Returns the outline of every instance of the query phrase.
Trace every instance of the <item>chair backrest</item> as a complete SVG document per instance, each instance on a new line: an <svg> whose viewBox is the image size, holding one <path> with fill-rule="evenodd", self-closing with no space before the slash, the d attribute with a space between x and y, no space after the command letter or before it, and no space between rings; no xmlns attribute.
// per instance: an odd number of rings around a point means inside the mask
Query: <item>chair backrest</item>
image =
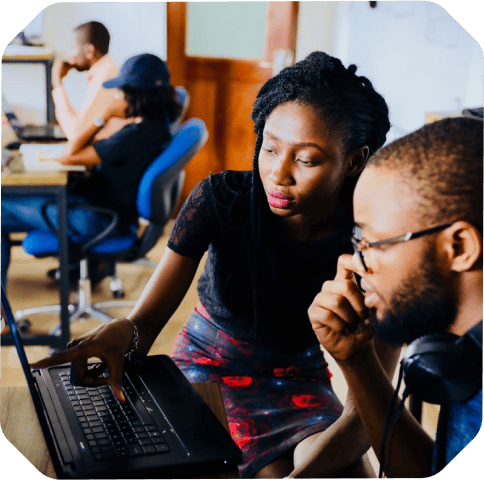
<svg viewBox="0 0 484 480"><path fill-rule="evenodd" d="M89 251L99 254L107 255L111 253L115 255L121 250L131 249L127 257L131 261L144 256L156 243L163 232L164 227L170 218L179 200L185 176L183 169L192 157L202 148L209 136L203 120L192 118L180 126L165 149L153 162L144 173L138 189L137 206L139 216L150 222L142 237L137 239L134 243L132 237L136 238L136 231L123 237L110 237ZM22 244L25 251L30 254L37 256L49 256L57 254L59 248L56 233L41 231L34 231L29 234ZM91 245L92 238L75 237L71 235L70 242L84 248L84 244ZM81 208L99 209L101 207L83 206ZM119 248L122 243L126 243L126 248ZM113 249L113 242L117 244ZM105 236L104 231L100 236Z"/></svg>
<svg viewBox="0 0 484 480"><path fill-rule="evenodd" d="M178 103L182 105L182 109L177 119L170 123L169 129L172 135L175 133L183 119L189 106L190 98L188 91L182 86L179 86L175 88Z"/></svg>
<svg viewBox="0 0 484 480"><path fill-rule="evenodd" d="M138 188L137 205L139 216L151 223L139 243L137 256L142 256L152 248L162 233L164 227L170 218L178 202L183 185L185 174L183 169L191 158L197 153L206 142L208 135L204 122L194 117L181 125L166 148L145 172Z"/></svg>

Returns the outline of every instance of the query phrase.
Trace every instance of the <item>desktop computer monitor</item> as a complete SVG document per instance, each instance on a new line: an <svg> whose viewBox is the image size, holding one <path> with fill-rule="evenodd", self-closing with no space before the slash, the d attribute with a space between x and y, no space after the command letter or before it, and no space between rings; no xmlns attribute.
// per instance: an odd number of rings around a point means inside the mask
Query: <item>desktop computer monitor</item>
<svg viewBox="0 0 484 480"><path fill-rule="evenodd" d="M23 45L29 45L33 44L38 45L42 41L44 26L44 11L42 11L26 26L22 30L15 38L13 43L20 43Z"/></svg>

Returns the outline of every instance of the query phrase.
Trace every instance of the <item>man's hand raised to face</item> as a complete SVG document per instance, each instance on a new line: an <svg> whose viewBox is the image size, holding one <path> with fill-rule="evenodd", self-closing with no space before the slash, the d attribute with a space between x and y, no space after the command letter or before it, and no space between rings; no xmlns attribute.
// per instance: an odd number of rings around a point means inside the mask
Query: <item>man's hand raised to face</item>
<svg viewBox="0 0 484 480"><path fill-rule="evenodd" d="M73 67L72 65L65 61L59 60L60 61L55 61L52 67L52 83L53 89L61 84L63 79Z"/></svg>
<svg viewBox="0 0 484 480"><path fill-rule="evenodd" d="M310 321L320 343L337 361L345 362L350 361L361 348L371 344L373 337L373 330L364 301L364 295L355 282L354 274L358 273L352 256L347 253L339 257L335 279L324 283L321 292L317 295L308 311Z"/></svg>

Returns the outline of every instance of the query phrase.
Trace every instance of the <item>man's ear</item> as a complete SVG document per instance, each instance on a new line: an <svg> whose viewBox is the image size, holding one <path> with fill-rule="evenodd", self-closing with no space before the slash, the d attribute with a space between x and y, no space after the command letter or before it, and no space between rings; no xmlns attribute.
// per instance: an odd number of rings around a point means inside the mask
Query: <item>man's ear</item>
<svg viewBox="0 0 484 480"><path fill-rule="evenodd" d="M473 225L465 221L457 221L448 229L446 238L447 238L445 249L450 261L450 269L456 272L463 272L468 271L474 268L478 262L482 264L482 235L478 229Z"/></svg>
<svg viewBox="0 0 484 480"><path fill-rule="evenodd" d="M347 155L347 161L346 176L353 177L357 175L361 172L365 165L369 155L369 146L363 146L352 152Z"/></svg>
<svg viewBox="0 0 484 480"><path fill-rule="evenodd" d="M93 56L94 58L95 49L94 45L91 43L85 43L83 46L85 53L87 59L92 60Z"/></svg>

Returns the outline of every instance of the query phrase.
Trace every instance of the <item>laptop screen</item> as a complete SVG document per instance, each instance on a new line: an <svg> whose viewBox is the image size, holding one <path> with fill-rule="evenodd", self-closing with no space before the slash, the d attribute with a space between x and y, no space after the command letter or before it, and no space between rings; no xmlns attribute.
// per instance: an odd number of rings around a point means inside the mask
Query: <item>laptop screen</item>
<svg viewBox="0 0 484 480"><path fill-rule="evenodd" d="M10 105L7 101L4 95L2 95L2 110L5 115L6 116L9 123L17 135L20 137L20 133L21 125L18 119Z"/></svg>
<svg viewBox="0 0 484 480"><path fill-rule="evenodd" d="M17 326L15 322L11 308L2 283L1 291L2 318L4 315L16 348L26 380L33 400L38 402L38 397L30 367Z"/></svg>

